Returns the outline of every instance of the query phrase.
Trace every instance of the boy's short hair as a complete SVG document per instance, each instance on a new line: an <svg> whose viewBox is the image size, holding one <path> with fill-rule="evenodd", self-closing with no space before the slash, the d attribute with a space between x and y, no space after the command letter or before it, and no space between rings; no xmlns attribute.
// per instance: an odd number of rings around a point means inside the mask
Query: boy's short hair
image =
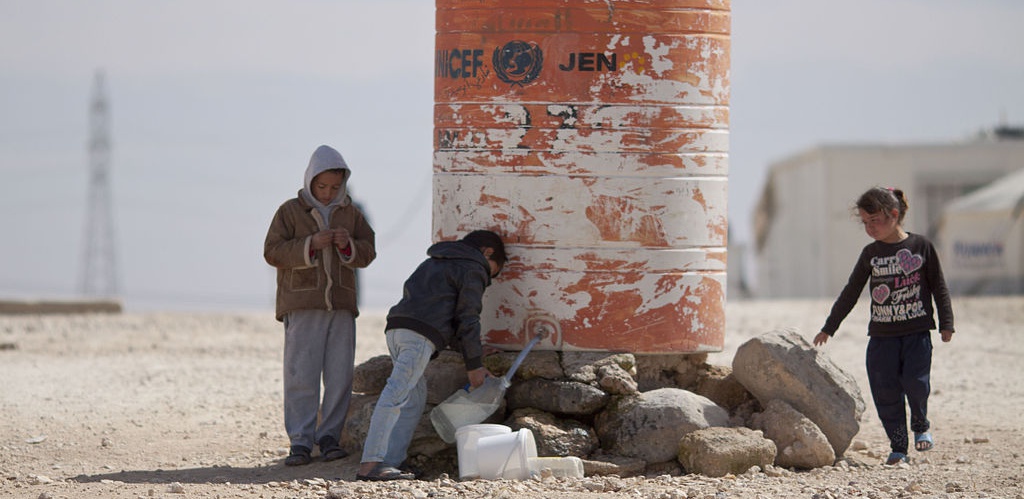
<svg viewBox="0 0 1024 499"><path fill-rule="evenodd" d="M506 262L507 257L502 239L498 234L487 230L475 230L463 237L461 241L477 248L491 248L493 252L490 258L502 268Z"/></svg>

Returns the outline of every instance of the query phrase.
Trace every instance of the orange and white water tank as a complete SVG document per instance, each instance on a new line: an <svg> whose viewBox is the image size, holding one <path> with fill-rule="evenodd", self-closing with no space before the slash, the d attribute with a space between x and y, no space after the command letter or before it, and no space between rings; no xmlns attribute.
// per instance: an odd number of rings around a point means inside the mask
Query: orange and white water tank
<svg viewBox="0 0 1024 499"><path fill-rule="evenodd" d="M433 240L451 240L481 227L503 234L511 260L486 294L482 321L488 343L509 348L522 347L537 330L551 333L537 348L648 353L684 353L722 350L724 340L726 279L730 3L725 0L436 0L433 214Z"/></svg>

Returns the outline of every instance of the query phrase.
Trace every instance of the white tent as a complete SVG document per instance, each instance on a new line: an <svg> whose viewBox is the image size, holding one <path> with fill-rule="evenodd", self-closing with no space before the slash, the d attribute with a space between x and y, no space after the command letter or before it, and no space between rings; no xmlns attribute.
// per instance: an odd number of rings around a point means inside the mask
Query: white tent
<svg viewBox="0 0 1024 499"><path fill-rule="evenodd" d="M1024 201L1024 169L1006 176L970 194L950 202L943 212L937 239L946 279L952 293L974 295L1011 294L1024 294Z"/></svg>

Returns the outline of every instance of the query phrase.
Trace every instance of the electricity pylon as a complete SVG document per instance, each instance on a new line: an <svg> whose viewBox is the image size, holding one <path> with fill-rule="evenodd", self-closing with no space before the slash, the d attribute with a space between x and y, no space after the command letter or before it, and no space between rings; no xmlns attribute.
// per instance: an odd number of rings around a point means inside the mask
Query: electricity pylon
<svg viewBox="0 0 1024 499"><path fill-rule="evenodd" d="M109 103L105 93L103 71L97 71L95 79L94 93L89 108L89 139L88 146L89 160L87 205L84 239L84 246L80 291L87 296L114 297L118 290L110 175L111 152Z"/></svg>

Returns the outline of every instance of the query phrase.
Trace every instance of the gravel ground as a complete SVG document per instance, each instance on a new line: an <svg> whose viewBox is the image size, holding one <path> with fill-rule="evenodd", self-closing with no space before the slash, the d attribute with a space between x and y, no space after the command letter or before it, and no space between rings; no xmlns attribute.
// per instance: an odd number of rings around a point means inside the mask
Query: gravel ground
<svg viewBox="0 0 1024 499"><path fill-rule="evenodd" d="M282 425L281 364L282 330L270 313L70 315L0 316L0 497L33 498L217 498L426 497L577 498L636 497L648 498L921 497L1024 498L1024 460L1021 455L1024 439L1021 322L1024 317L1024 297L953 300L958 332L951 343L936 341L930 414L937 447L928 453L911 452L911 463L893 467L880 465L889 449L870 400L863 363L867 311L859 304L824 351L859 382L867 407L861 431L839 465L801 473L774 468L715 479L697 475L463 482L446 478L395 483L354 482L358 457L294 468L282 466L288 443ZM709 357L712 364L729 365L736 348L749 338L776 328L794 327L810 341L829 309L829 300L729 302L725 350ZM357 362L385 352L382 314L367 311L360 317Z"/></svg>

